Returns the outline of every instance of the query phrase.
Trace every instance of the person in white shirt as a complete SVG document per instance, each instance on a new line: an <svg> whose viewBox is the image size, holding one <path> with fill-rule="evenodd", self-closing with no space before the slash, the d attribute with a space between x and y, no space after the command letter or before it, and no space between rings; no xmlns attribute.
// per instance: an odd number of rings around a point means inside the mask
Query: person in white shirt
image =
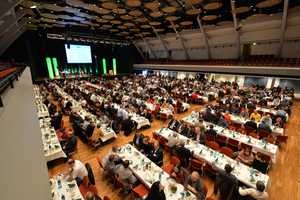
<svg viewBox="0 0 300 200"><path fill-rule="evenodd" d="M123 117L122 115L123 119L124 120L128 119L128 114L129 110L127 107L124 111L123 109Z"/></svg>
<svg viewBox="0 0 300 200"><path fill-rule="evenodd" d="M86 101L83 97L81 97L80 102L78 103L80 103L82 107L86 107L87 102Z"/></svg>
<svg viewBox="0 0 300 200"><path fill-rule="evenodd" d="M194 111L193 110L190 116L191 117L195 118L199 118L199 112L197 107Z"/></svg>
<svg viewBox="0 0 300 200"><path fill-rule="evenodd" d="M97 102L97 98L94 92L93 94L92 94L90 99L95 102Z"/></svg>
<svg viewBox="0 0 300 200"><path fill-rule="evenodd" d="M65 108L68 101L68 98L66 98L63 103L64 105Z"/></svg>
<svg viewBox="0 0 300 200"><path fill-rule="evenodd" d="M68 174L69 174L71 179L76 181L77 184L79 187L82 181L84 176L88 176L88 172L84 164L80 161L79 160L75 160L71 158L72 159L69 159L67 163L69 168L68 169Z"/></svg>
<svg viewBox="0 0 300 200"><path fill-rule="evenodd" d="M167 107L174 115L174 107L169 103L167 103L168 107Z"/></svg>
<svg viewBox="0 0 300 200"><path fill-rule="evenodd" d="M257 181L256 185L256 189L252 188L244 189L244 191L242 187L239 187L239 193L241 196L245 196L248 195L252 197L257 200L267 200L269 196L267 195L269 194L264 191L265 190L265 186L263 182L261 181Z"/></svg>

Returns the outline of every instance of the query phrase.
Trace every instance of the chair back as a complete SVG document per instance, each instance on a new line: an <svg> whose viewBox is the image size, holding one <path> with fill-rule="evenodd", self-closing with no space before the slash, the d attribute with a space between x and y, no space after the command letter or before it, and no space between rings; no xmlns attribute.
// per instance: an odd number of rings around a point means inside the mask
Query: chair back
<svg viewBox="0 0 300 200"><path fill-rule="evenodd" d="M216 151L220 150L219 149L219 144L215 142L211 141L209 141L207 146Z"/></svg>
<svg viewBox="0 0 300 200"><path fill-rule="evenodd" d="M158 140L159 135L157 133L153 132L152 131L152 135L155 140Z"/></svg>
<svg viewBox="0 0 300 200"><path fill-rule="evenodd" d="M155 116L154 114L153 114L151 114L151 117L154 122Z"/></svg>
<svg viewBox="0 0 300 200"><path fill-rule="evenodd" d="M250 148L248 149L252 150L252 146L242 142L240 146L240 147L243 151L245 148Z"/></svg>
<svg viewBox="0 0 300 200"><path fill-rule="evenodd" d="M144 136L149 140L147 141L150 141L150 137L148 135Z"/></svg>
<svg viewBox="0 0 300 200"><path fill-rule="evenodd" d="M96 186L94 185L90 185L88 190L92 192L96 195L98 195L98 190Z"/></svg>
<svg viewBox="0 0 300 200"><path fill-rule="evenodd" d="M244 135L248 134L247 133L245 130L239 129L236 131Z"/></svg>
<svg viewBox="0 0 300 200"><path fill-rule="evenodd" d="M94 140L92 140L89 138L87 138L87 139L89 143L92 147L95 145L93 141Z"/></svg>
<svg viewBox="0 0 300 200"><path fill-rule="evenodd" d="M88 176L84 176L83 178L82 185L84 185L87 191L88 188L89 180Z"/></svg>
<svg viewBox="0 0 300 200"><path fill-rule="evenodd" d="M249 133L253 132L254 130L254 128L253 127L245 126L244 127L246 132Z"/></svg>
<svg viewBox="0 0 300 200"><path fill-rule="evenodd" d="M173 148L170 146L166 144L165 147L166 147L166 151L167 151L173 154Z"/></svg>
<svg viewBox="0 0 300 200"><path fill-rule="evenodd" d="M207 197L206 200L215 200L215 199L211 197Z"/></svg>
<svg viewBox="0 0 300 200"><path fill-rule="evenodd" d="M226 147L222 147L220 150L220 153L225 154L227 157L232 158L233 152L230 148Z"/></svg>
<svg viewBox="0 0 300 200"><path fill-rule="evenodd" d="M227 139L227 137L219 134L218 136L217 134L217 141L221 142L226 143Z"/></svg>
<svg viewBox="0 0 300 200"><path fill-rule="evenodd" d="M121 132L122 126L120 123L118 126L120 132Z"/></svg>
<svg viewBox="0 0 300 200"><path fill-rule="evenodd" d="M119 187L126 189L125 188L123 182L118 179L117 175L115 175L115 179L117 180Z"/></svg>
<svg viewBox="0 0 300 200"><path fill-rule="evenodd" d="M235 130L238 129L234 126L228 126L228 129L231 130Z"/></svg>
<svg viewBox="0 0 300 200"><path fill-rule="evenodd" d="M236 127L236 130L241 128L242 126L242 124L234 122L233 121L232 126Z"/></svg>
<svg viewBox="0 0 300 200"><path fill-rule="evenodd" d="M191 159L190 164L193 168L198 170L202 170L204 164L201 162L195 159Z"/></svg>
<svg viewBox="0 0 300 200"><path fill-rule="evenodd" d="M134 197L137 198L139 198L140 195L135 191L135 188L134 190L131 184L130 185L131 189Z"/></svg>
<svg viewBox="0 0 300 200"><path fill-rule="evenodd" d="M270 134L268 131L260 130L259 130L258 134L260 138L268 137Z"/></svg>
<svg viewBox="0 0 300 200"><path fill-rule="evenodd" d="M175 152L177 158L181 161L185 161L186 158L182 155L177 152Z"/></svg>
<svg viewBox="0 0 300 200"><path fill-rule="evenodd" d="M107 171L108 175L113 179L114 179L114 177L111 173Z"/></svg>
<svg viewBox="0 0 300 200"><path fill-rule="evenodd" d="M264 137L263 140L264 140L270 143L270 144L274 144L275 143L275 139L274 141L273 139L268 137Z"/></svg>
<svg viewBox="0 0 300 200"><path fill-rule="evenodd" d="M264 115L264 111L259 110L257 111L262 117Z"/></svg>
<svg viewBox="0 0 300 200"><path fill-rule="evenodd" d="M207 196L208 188L206 184L204 182L204 192L205 198Z"/></svg>
<svg viewBox="0 0 300 200"><path fill-rule="evenodd" d="M211 174L216 175L218 174L212 169L212 165L207 162L206 164L206 168Z"/></svg>
<svg viewBox="0 0 300 200"><path fill-rule="evenodd" d="M156 142L151 142L152 147L154 147L154 143Z"/></svg>
<svg viewBox="0 0 300 200"><path fill-rule="evenodd" d="M103 164L101 160L97 155L97 160L99 164L99 165L103 170L104 168Z"/></svg>
<svg viewBox="0 0 300 200"><path fill-rule="evenodd" d="M249 136L254 137L252 138L258 139L259 137L257 134L253 133L249 133Z"/></svg>
<svg viewBox="0 0 300 200"><path fill-rule="evenodd" d="M164 119L168 119L168 115L164 113L161 113L161 118Z"/></svg>
<svg viewBox="0 0 300 200"><path fill-rule="evenodd" d="M172 157L170 163L170 164L175 165L176 163L180 164L180 161L177 157L173 156Z"/></svg>
<svg viewBox="0 0 300 200"><path fill-rule="evenodd" d="M204 134L206 135L206 139L209 141L215 141L215 136L208 134Z"/></svg>
<svg viewBox="0 0 300 200"><path fill-rule="evenodd" d="M248 109L249 116L250 115L255 111L252 109Z"/></svg>
<svg viewBox="0 0 300 200"><path fill-rule="evenodd" d="M289 136L277 135L276 140L277 142L281 142L285 143L287 141L288 137Z"/></svg>
<svg viewBox="0 0 300 200"><path fill-rule="evenodd" d="M261 154L264 155L264 158L266 162L270 164L270 163L272 159L270 156L265 154L261 152L256 152Z"/></svg>
<svg viewBox="0 0 300 200"><path fill-rule="evenodd" d="M103 200L109 200L111 199L107 196L104 196Z"/></svg>
<svg viewBox="0 0 300 200"><path fill-rule="evenodd" d="M228 139L228 144L232 145L233 146L238 147L239 143L239 141L231 138Z"/></svg>
<svg viewBox="0 0 300 200"><path fill-rule="evenodd" d="M164 138L163 137L159 137L159 141L161 145L165 146L166 142Z"/></svg>

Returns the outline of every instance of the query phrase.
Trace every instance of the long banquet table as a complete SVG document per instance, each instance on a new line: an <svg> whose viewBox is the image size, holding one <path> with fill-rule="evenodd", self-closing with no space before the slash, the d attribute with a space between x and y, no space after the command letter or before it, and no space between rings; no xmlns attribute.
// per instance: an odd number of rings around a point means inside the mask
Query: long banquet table
<svg viewBox="0 0 300 200"><path fill-rule="evenodd" d="M253 173L256 175L252 177L256 180L253 183L250 176L251 168L237 161L230 158L223 154L216 152L216 156L214 156L214 151L208 147L205 146L201 144L197 144L195 141L191 141L191 140L184 136L179 134L179 140L183 139L186 143L185 147L191 150L191 151L194 150L194 157L200 160L210 164L213 162L216 162L216 166L222 169L226 166L224 165L229 164L236 169L231 172L236 176L239 181L250 187L255 188L256 188L256 181L259 180L264 181L265 185L271 188L271 182L269 176L259 172ZM167 139L172 135L173 131L167 128L162 129L156 131L156 134L157 133L166 139Z"/></svg>
<svg viewBox="0 0 300 200"><path fill-rule="evenodd" d="M127 145L121 147L119 151L119 156L125 156L122 161L129 160L130 164L129 167L130 169L139 180L149 189L151 188L153 182L158 181L159 181L159 176L161 176L161 180L160 181L163 186L165 186L164 190L166 197L167 200L177 199L181 198L181 192L187 192L182 185L178 183L159 167L149 159L141 153L131 145L127 143ZM177 187L177 192L173 193L168 189L170 185L176 185ZM189 200L196 200L196 198L194 194L190 192L188 193L190 193ZM150 162L151 164L151 168L149 167L148 169L144 169ZM144 158L144 166L142 162L142 161Z"/></svg>

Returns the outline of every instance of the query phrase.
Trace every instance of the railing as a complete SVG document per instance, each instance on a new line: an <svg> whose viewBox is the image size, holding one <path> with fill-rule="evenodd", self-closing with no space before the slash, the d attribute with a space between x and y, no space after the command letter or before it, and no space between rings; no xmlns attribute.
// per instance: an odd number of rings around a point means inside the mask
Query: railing
<svg viewBox="0 0 300 200"><path fill-rule="evenodd" d="M2 78L1 80L0 78L0 94L2 94L5 89L9 86L13 89L14 87L13 81L16 79L18 82L18 77L20 77L25 68L25 66L24 66L22 67L21 67L7 76ZM4 106L2 100L1 95L0 97L0 107L3 107Z"/></svg>

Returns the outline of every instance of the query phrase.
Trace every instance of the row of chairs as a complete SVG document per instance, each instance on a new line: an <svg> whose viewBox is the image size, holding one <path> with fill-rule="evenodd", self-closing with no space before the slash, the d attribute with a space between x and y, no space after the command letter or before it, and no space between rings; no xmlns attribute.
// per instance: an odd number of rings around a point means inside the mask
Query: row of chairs
<svg viewBox="0 0 300 200"><path fill-rule="evenodd" d="M85 196L88 191L89 191L96 195L99 195L98 190L96 186L89 183L89 178L86 176L84 176L82 183L79 187L80 192L83 197ZM111 199L107 196L104 196L103 200L109 200Z"/></svg>

